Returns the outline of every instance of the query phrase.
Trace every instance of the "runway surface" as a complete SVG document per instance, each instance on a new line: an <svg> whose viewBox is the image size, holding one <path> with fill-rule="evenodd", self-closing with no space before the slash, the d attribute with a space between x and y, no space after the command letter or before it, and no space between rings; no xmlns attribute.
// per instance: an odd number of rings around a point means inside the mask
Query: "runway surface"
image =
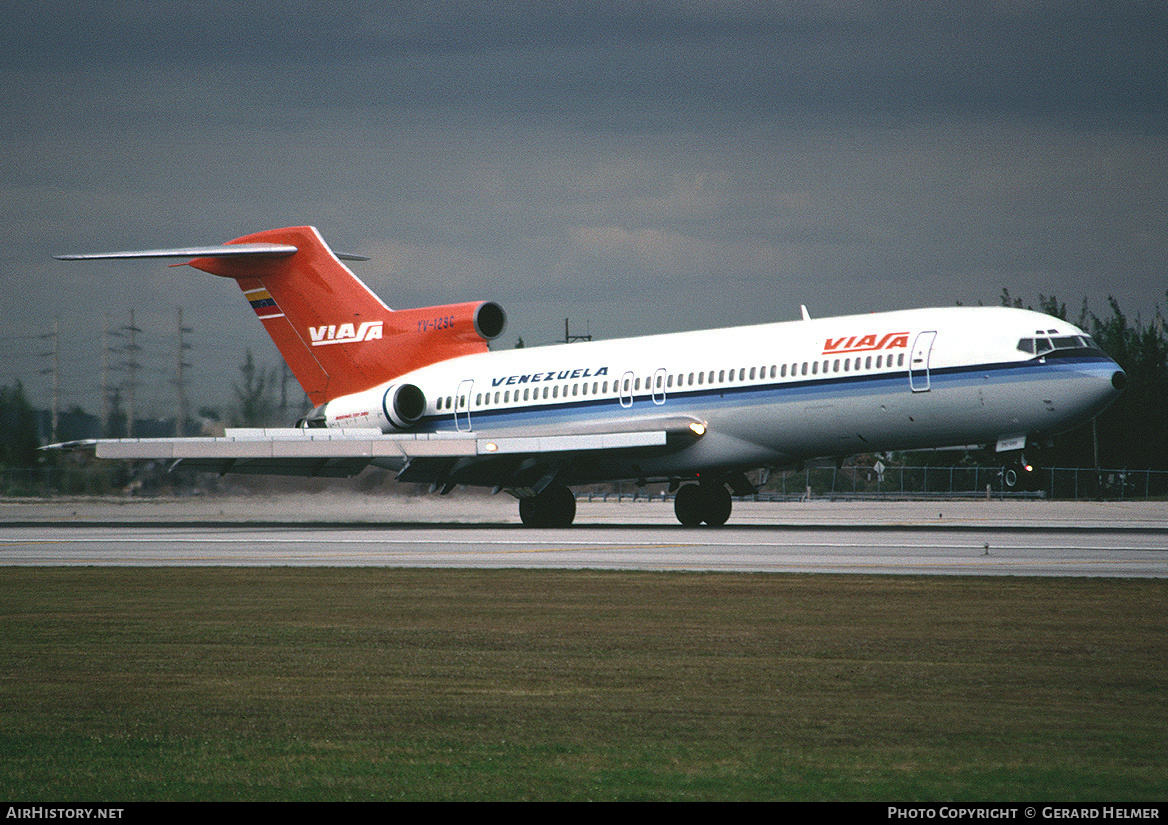
<svg viewBox="0 0 1168 825"><path fill-rule="evenodd" d="M429 513L430 521L416 520L421 512L416 506L399 513L382 501L376 517L342 507L307 508L303 502L270 503L254 512L255 501L207 505L196 511L181 505L72 504L58 501L40 508L0 507L0 565L278 566L518 567L532 568L965 575L1168 577L1168 519L1163 502L1120 507L1028 502L901 503L893 507L736 503L737 522L720 529L684 528L673 522L671 506L662 503L580 504L581 522L570 529L525 529L491 498L496 511L481 506L479 523L456 523L451 513Z"/></svg>

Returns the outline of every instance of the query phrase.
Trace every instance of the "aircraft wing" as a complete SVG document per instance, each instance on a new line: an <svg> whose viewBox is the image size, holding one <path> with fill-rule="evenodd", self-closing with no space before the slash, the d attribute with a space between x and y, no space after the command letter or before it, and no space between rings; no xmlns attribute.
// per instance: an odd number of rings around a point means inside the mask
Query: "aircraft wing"
<svg viewBox="0 0 1168 825"><path fill-rule="evenodd" d="M228 429L223 437L152 438L83 440L52 445L46 449L89 452L102 459L171 461L185 469L217 472L322 477L351 477L372 465L396 471L399 481L424 482L448 487L469 479L481 484L485 478L501 489L526 487L581 455L631 450L667 452L689 444L704 432L704 423L683 416L640 420L593 431L563 432L382 433L379 429L306 429L294 428Z"/></svg>

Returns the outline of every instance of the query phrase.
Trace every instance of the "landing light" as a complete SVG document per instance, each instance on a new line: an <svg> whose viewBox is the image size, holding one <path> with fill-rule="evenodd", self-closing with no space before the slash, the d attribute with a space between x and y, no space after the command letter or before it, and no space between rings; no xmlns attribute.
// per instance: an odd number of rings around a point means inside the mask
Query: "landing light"
<svg viewBox="0 0 1168 825"><path fill-rule="evenodd" d="M689 428L695 436L702 436L706 431L706 426L702 423L694 422L689 425Z"/></svg>
<svg viewBox="0 0 1168 825"><path fill-rule="evenodd" d="M489 442L484 445L484 449L489 452L497 451L498 447L496 443Z"/></svg>

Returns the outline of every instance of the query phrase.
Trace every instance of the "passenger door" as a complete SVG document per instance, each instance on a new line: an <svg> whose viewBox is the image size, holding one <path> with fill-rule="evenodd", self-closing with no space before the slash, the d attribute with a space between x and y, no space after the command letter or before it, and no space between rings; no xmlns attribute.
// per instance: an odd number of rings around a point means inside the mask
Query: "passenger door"
<svg viewBox="0 0 1168 825"><path fill-rule="evenodd" d="M937 333L936 331L919 332L915 339L910 357L909 368L910 387L913 392L925 392L930 390L929 360L933 343Z"/></svg>

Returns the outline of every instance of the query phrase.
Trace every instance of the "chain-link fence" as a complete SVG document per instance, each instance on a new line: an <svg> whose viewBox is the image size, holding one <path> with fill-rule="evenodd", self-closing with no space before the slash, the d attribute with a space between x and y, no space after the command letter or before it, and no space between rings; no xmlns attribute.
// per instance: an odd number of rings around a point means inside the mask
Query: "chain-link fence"
<svg viewBox="0 0 1168 825"><path fill-rule="evenodd" d="M1168 497L1168 470L1098 470L1091 468L1040 468L1032 485L1035 490L1009 491L1004 487L1002 467L943 466L939 467L890 467L879 472L869 467L815 468L771 474L753 480L759 490L753 500L787 501L813 498L839 500L920 500L962 498L1041 498L1071 500L1092 500L1151 499ZM626 483L582 493L589 498L618 499L670 498L669 494L659 485L644 489Z"/></svg>
<svg viewBox="0 0 1168 825"><path fill-rule="evenodd" d="M1168 498L1168 471L1078 468L1040 468L1034 491L1006 492L1001 467L958 466L940 467L888 467L879 472L871 467L844 467L753 474L752 480L759 489L756 500L800 500L808 497L838 499L1047 498L1068 500ZM113 495L178 495L220 487L213 475L167 472L165 463L112 463L85 467L0 468L0 496ZM630 482L577 490L578 497L624 500L670 497L663 483L641 488ZM396 486L389 482L383 489L392 494Z"/></svg>

